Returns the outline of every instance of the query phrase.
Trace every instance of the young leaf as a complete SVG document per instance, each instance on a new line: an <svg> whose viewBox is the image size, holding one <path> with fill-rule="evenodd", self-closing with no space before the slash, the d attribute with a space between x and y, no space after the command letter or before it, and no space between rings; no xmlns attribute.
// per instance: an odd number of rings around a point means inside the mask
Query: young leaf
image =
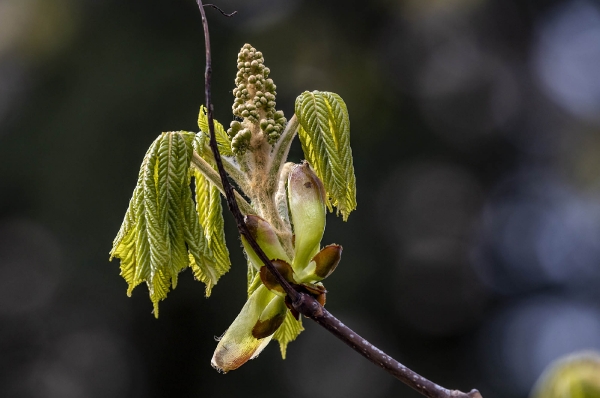
<svg viewBox="0 0 600 398"><path fill-rule="evenodd" d="M158 318L158 302L165 298L170 288L176 288L178 273L191 264L202 268L208 292L222 273L219 263L209 246L209 242L200 226L199 219L191 196L189 170L194 134L185 132L168 132L160 135L151 146L144 158L138 178L137 184L122 226L114 241L110 256L121 259L121 274L129 285L128 294L141 282L146 282L154 308L154 314Z"/></svg>
<svg viewBox="0 0 600 398"><path fill-rule="evenodd" d="M336 207L346 221L351 211L356 208L356 188L352 156L350 145L350 128L348 112L345 104L339 95L328 92L303 92L296 100L295 111L300 123L299 136L304 154L318 176L323 181L328 197L328 207L331 212L331 205Z"/></svg>
<svg viewBox="0 0 600 398"><path fill-rule="evenodd" d="M143 189L141 182L143 178L143 173L146 167L151 153L155 151L157 140L151 145L146 154L143 161L138 178L138 183L135 189L132 197L122 225L114 241L110 259L116 257L121 259L121 274L128 284L128 289L127 294L131 297L132 290L139 284L148 279L150 274L149 261L149 249L146 231L146 225L144 216Z"/></svg>
<svg viewBox="0 0 600 398"><path fill-rule="evenodd" d="M224 129L221 123L215 120L214 121L215 137L216 138L220 154L226 156L232 156L234 155L232 150L230 137ZM201 106L198 118L198 125L201 131L208 137L210 137L206 109L204 106Z"/></svg>
<svg viewBox="0 0 600 398"><path fill-rule="evenodd" d="M297 321L289 310L287 310L286 317L283 323L275 333L272 337L279 342L281 354L283 359L287 358L286 357L287 345L292 341L294 341L301 332L304 331L300 317Z"/></svg>
<svg viewBox="0 0 600 398"><path fill-rule="evenodd" d="M193 175L195 182L195 188L196 210L200 224L204 231L204 235L207 239L209 248L213 255L215 260L215 267L214 271L218 278L229 270L230 264L229 253L225 242L224 225L220 193L215 185L208 181L196 168L190 168L190 171ZM192 263L192 268L196 278L205 281L205 276L203 271L196 263ZM207 282L207 296L210 295L211 284Z"/></svg>
<svg viewBox="0 0 600 398"><path fill-rule="evenodd" d="M247 263L248 268L247 275L247 281L248 279L247 288L247 293L248 297L259 287L263 284L262 283L259 272L248 258Z"/></svg>

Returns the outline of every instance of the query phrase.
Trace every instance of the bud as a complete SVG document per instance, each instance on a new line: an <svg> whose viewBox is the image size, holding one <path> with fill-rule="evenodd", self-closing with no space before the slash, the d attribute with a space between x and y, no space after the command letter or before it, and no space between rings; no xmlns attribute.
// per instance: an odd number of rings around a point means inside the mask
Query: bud
<svg viewBox="0 0 600 398"><path fill-rule="evenodd" d="M301 286L310 294L317 299L318 302L324 307L326 303L326 295L327 291L324 286L320 281L315 283L302 283Z"/></svg>
<svg viewBox="0 0 600 398"><path fill-rule="evenodd" d="M212 358L211 365L218 370L225 372L236 369L251 359L257 357L270 341L271 336L256 338L253 334L253 330L266 308L276 296L265 287L261 285L249 298L239 314L219 342Z"/></svg>
<svg viewBox="0 0 600 398"><path fill-rule="evenodd" d="M280 295L285 295L285 291L273 274L269 270L266 266L260 267L260 276L261 280L266 287L273 292ZM271 262L275 268L287 281L291 283L295 283L294 276L294 272L291 266L287 262L280 260L275 260Z"/></svg>
<svg viewBox="0 0 600 398"><path fill-rule="evenodd" d="M325 226L325 192L323 184L313 171L307 161L292 168L288 177L288 203L295 236L295 254L292 266L296 272L300 273L308 264L310 259L314 256L319 249L319 245L322 238Z"/></svg>
<svg viewBox="0 0 600 398"><path fill-rule="evenodd" d="M272 226L267 221L260 217L255 215L247 215L244 219L250 233L267 256L271 260L279 259L289 263L291 261L283 248ZM245 238L242 235L242 242L245 250L251 262L258 271L263 266L263 262L258 257Z"/></svg>
<svg viewBox="0 0 600 398"><path fill-rule="evenodd" d="M328 277L335 269L340 262L342 251L342 246L333 244L327 246L314 256L307 267L302 272L298 277L299 281L304 282L313 282L320 281Z"/></svg>
<svg viewBox="0 0 600 398"><path fill-rule="evenodd" d="M287 308L283 297L275 296L264 310L252 330L252 334L255 338L259 339L271 336L281 325L285 319Z"/></svg>

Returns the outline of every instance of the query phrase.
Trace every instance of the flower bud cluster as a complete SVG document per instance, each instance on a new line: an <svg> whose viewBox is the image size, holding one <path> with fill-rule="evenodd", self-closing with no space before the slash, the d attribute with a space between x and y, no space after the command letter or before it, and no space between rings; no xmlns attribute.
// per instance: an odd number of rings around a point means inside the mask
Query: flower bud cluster
<svg viewBox="0 0 600 398"><path fill-rule="evenodd" d="M232 108L234 115L255 124L259 124L261 129L270 144L274 144L280 136L287 122L281 111L276 112L276 87L272 79L268 78L270 72L269 68L264 66L263 54L248 44L244 44L238 56L237 73L235 81L236 87L233 91L235 98ZM249 131L241 127L238 122L233 122L228 132L232 139L232 149L237 153L242 153L248 148L250 138Z"/></svg>
<svg viewBox="0 0 600 398"><path fill-rule="evenodd" d="M287 122L286 118L284 116L283 111L277 111L273 113L272 118L266 119L262 119L260 123L261 130L263 131L265 135L268 139L268 142L272 145L278 140Z"/></svg>
<svg viewBox="0 0 600 398"><path fill-rule="evenodd" d="M250 143L251 137L251 132L248 128L244 128L239 121L231 121L230 128L226 131L232 139L231 144L232 149L235 154L243 154L248 148Z"/></svg>

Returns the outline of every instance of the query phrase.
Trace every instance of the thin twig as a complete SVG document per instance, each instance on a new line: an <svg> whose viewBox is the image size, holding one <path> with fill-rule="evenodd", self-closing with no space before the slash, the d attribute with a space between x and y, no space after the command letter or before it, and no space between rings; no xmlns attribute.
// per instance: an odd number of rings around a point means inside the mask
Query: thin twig
<svg viewBox="0 0 600 398"><path fill-rule="evenodd" d="M207 7L212 7L216 9L223 15L227 17L231 17L238 13L236 12L238 11L234 11L231 13L226 13L219 7L213 4L205 4L202 6Z"/></svg>
<svg viewBox="0 0 600 398"><path fill-rule="evenodd" d="M210 144L224 189L228 206L236 221L237 227L241 235L244 236L252 248L267 268L275 277L293 303L298 299L299 293L295 291L287 280L278 272L250 233L244 221L244 217L240 211L234 196L233 188L227 177L218 148L214 129L213 112L213 108L211 100L211 82L212 68L210 42L208 26L203 6L201 0L196 0L202 17L205 40L206 56L205 81L205 90L207 117L210 135Z"/></svg>
<svg viewBox="0 0 600 398"><path fill-rule="evenodd" d="M275 268L249 231L244 221L244 217L240 211L234 196L234 192L223 166L214 131L213 110L211 99L211 76L212 72L210 42L207 20L201 0L197 0L202 18L205 38L206 54L205 87L207 116L210 133L210 146L213 153L225 193L228 206L236 221L240 234L245 237L252 248L281 285L286 293L294 309L305 316L313 320L333 334L359 353L426 397L433 398L482 398L480 393L476 390L466 393L455 390L448 390L421 376L403 365L371 344L345 325L332 315L312 296L303 292L295 290L292 286Z"/></svg>

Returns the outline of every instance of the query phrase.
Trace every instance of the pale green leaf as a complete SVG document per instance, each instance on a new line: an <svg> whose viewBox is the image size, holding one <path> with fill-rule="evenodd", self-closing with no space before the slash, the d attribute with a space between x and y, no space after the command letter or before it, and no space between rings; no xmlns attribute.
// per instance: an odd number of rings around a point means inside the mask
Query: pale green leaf
<svg viewBox="0 0 600 398"><path fill-rule="evenodd" d="M114 241L111 253L111 258L116 257L121 259L121 274L128 284L128 289L127 293L130 297L134 287L147 280L151 280L150 259L150 251L147 234L146 222L144 214L145 209L144 202L144 195L142 183L145 171L151 157L155 157L159 140L157 139L150 147L145 156L138 177L138 183L135 189L122 225L120 230Z"/></svg>
<svg viewBox="0 0 600 398"><path fill-rule="evenodd" d="M275 333L272 337L279 342L281 354L283 359L287 358L286 357L287 345L292 341L294 341L297 337L304 329L302 325L301 318L298 320L295 319L291 312L292 311L287 310L286 317L283 323Z"/></svg>
<svg viewBox="0 0 600 398"><path fill-rule="evenodd" d="M248 261L248 270L247 275L248 283L247 288L248 298L261 284L262 286L262 281L259 273L253 265L249 259Z"/></svg>
<svg viewBox="0 0 600 398"><path fill-rule="evenodd" d="M190 235L188 239L189 263L195 278L206 284L206 296L210 295L212 288L216 283L222 274L217 271L216 260L210 248L210 246L204 233L204 229L199 220L195 204L191 198L191 192L188 186L187 190L190 196L190 199L186 201L185 214L185 232ZM192 239L195 236L202 236L201 240Z"/></svg>
<svg viewBox="0 0 600 398"><path fill-rule="evenodd" d="M226 156L234 156L231 146L231 140L221 123L213 119L215 132L215 136L220 154ZM210 137L210 134L208 124L208 119L205 106L201 106L198 118L198 125L200 130L208 137Z"/></svg>
<svg viewBox="0 0 600 398"><path fill-rule="evenodd" d="M155 316L158 316L158 303L167 296L169 290L176 287L179 272L190 265L202 270L205 276L199 279L206 283L208 292L222 274L221 253L215 257L197 215L190 187L190 162L195 134L186 132L169 132L161 134L153 143L144 158L133 195L120 231L114 241L111 256L121 259L121 274L128 284L128 295L140 282L146 282L154 308Z"/></svg>
<svg viewBox="0 0 600 398"><path fill-rule="evenodd" d="M339 95L327 92L312 91L302 93L296 100L295 111L300 123L298 132L304 154L318 176L323 181L328 197L328 207L335 206L342 215L344 220L347 220L348 216L356 207L356 186L350 142L350 124L346 105Z"/></svg>
<svg viewBox="0 0 600 398"><path fill-rule="evenodd" d="M229 270L230 264L229 253L226 244L224 230L224 223L222 211L221 198L218 188L207 179L195 168L190 168L190 171L194 178L195 182L195 188L196 210L199 222L203 229L203 233L207 240L209 248L213 255L215 262L215 267L209 270L216 274L217 279ZM201 267L198 269L195 263L192 267L197 278L202 279L204 271ZM207 297L210 293L211 285L207 284Z"/></svg>

